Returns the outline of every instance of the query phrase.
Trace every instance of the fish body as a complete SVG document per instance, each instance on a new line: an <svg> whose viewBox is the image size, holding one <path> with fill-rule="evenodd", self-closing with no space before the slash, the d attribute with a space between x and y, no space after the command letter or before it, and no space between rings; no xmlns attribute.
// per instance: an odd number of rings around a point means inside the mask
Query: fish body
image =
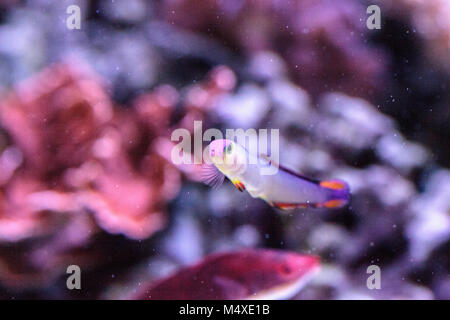
<svg viewBox="0 0 450 320"><path fill-rule="evenodd" d="M317 181L303 176L289 169L283 167L271 161L264 155L260 156L250 154L247 150L231 140L214 140L209 146L209 155L214 165L220 173L227 177L240 191L247 190L252 197L263 199L271 205L283 209L290 209L302 207L322 207L333 208L345 206L349 199L349 189L347 184L340 180ZM276 172L273 174L267 174L267 172Z"/></svg>
<svg viewBox="0 0 450 320"><path fill-rule="evenodd" d="M196 265L184 268L168 277L150 285L131 298L136 299L179 300L206 300L217 299L224 300L247 299L286 299L295 295L318 270L320 263L317 257L279 250L257 249L245 249L239 251L214 254L208 256Z"/></svg>

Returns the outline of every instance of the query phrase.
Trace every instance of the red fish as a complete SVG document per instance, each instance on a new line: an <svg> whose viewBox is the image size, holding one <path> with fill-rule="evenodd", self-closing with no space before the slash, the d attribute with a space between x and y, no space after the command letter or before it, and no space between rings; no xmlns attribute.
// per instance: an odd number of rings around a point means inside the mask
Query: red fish
<svg viewBox="0 0 450 320"><path fill-rule="evenodd" d="M256 299L286 299L296 294L319 267L319 260L316 256L302 255L292 252L262 249L247 249L237 252L223 253L210 255L196 265L182 269L171 276L147 287L131 299L180 300L213 300Z"/></svg>

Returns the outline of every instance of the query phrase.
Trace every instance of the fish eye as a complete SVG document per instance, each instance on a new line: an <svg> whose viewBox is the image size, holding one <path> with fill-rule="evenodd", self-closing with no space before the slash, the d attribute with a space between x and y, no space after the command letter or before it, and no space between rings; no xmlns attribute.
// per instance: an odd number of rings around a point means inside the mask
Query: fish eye
<svg viewBox="0 0 450 320"><path fill-rule="evenodd" d="M225 146L223 151L229 154L231 153L232 148L232 144L227 145L229 146Z"/></svg>
<svg viewBox="0 0 450 320"><path fill-rule="evenodd" d="M293 271L289 265L285 264L281 265L279 269L282 274L288 275Z"/></svg>

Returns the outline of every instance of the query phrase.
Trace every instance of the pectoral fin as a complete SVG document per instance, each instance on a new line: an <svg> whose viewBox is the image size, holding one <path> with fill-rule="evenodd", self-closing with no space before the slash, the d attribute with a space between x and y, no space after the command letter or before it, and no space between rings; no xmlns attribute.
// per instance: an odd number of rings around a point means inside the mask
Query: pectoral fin
<svg viewBox="0 0 450 320"><path fill-rule="evenodd" d="M208 164L203 164L202 167L201 176L201 180L206 184L210 186L214 189L217 188L223 183L225 176L214 165Z"/></svg>

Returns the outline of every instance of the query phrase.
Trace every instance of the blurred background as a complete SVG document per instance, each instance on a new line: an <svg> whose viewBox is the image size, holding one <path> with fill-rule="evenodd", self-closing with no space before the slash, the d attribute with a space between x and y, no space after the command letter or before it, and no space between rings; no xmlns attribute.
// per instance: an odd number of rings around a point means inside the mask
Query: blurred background
<svg viewBox="0 0 450 320"><path fill-rule="evenodd" d="M35 1L1 0L0 5L0 299L116 299L215 252L251 247L273 248L317 255L322 258L322 270L295 299L450 299L450 89L450 1L441 0L362 1L356 0L173 0ZM197 166L174 166L170 159L172 130L183 127L193 132L193 120L203 120L203 128L280 128L280 163L317 179L342 178L350 184L353 199L348 207L338 210L308 209L282 213L236 189L229 181L214 191L200 182ZM75 264L82 268L82 290L66 289L66 267ZM366 268L373 263L381 267L381 290L368 290ZM376 3L381 9L381 30L366 28L367 7ZM80 6L82 28L71 30L66 27L68 5Z"/></svg>

